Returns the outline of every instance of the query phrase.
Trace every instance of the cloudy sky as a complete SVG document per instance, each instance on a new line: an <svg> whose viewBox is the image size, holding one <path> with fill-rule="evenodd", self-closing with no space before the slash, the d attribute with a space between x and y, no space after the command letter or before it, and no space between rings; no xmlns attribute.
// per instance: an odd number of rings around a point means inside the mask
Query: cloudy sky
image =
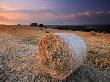
<svg viewBox="0 0 110 82"><path fill-rule="evenodd" d="M36 22L46 24L55 24L59 25L64 24L110 24L110 0L0 0L0 23L11 24L19 24L17 23L24 24L30 24L32 22Z"/></svg>

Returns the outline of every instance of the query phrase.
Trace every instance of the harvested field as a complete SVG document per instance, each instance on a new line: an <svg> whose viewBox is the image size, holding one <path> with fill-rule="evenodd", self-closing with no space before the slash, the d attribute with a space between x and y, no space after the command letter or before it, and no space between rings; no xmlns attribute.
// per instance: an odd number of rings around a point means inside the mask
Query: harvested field
<svg viewBox="0 0 110 82"><path fill-rule="evenodd" d="M82 65L75 71L68 76L67 78L63 80L59 80L51 77L51 75L47 74L44 70L40 65L38 61L39 61L37 47L39 42L44 35L46 35L48 34L44 31L46 30L41 30L38 28L28 28L30 27L24 28L17 28L13 29L13 26L3 26L5 27L0 27L0 82L109 82L110 80L110 34L97 33L93 36L90 32L70 31L62 30L63 31L52 29L48 29L50 33L60 32L75 33L84 38L87 40L88 48L88 54L86 59Z"/></svg>

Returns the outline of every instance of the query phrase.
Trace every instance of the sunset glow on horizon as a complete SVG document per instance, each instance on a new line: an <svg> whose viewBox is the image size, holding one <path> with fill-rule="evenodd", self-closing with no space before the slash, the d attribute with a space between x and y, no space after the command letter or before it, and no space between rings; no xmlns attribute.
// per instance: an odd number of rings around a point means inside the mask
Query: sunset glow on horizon
<svg viewBox="0 0 110 82"><path fill-rule="evenodd" d="M110 5L109 7L110 1L108 0L83 0L63 0L44 0L46 1L42 0L0 0L0 24L30 24L32 22L36 22L46 24L110 24Z"/></svg>

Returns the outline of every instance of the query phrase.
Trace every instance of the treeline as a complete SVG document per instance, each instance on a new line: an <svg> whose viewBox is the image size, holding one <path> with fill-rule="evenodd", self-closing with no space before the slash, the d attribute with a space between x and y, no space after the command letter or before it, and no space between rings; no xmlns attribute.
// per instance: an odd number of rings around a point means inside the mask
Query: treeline
<svg viewBox="0 0 110 82"><path fill-rule="evenodd" d="M80 31L84 31L88 32L92 31L99 32L105 32L110 33L110 25L60 25L58 26L53 26L54 29L65 30L70 30L77 31L75 30ZM52 27L52 26L51 25L51 27Z"/></svg>

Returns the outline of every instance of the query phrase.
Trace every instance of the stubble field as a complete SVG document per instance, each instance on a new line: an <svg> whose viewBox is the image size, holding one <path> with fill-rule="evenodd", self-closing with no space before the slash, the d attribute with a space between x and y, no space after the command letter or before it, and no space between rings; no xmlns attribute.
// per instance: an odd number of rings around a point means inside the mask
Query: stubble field
<svg viewBox="0 0 110 82"><path fill-rule="evenodd" d="M48 29L36 27L22 26L0 26L0 82L109 82L110 80L110 34L106 33L84 32L80 31L68 31L64 30ZM78 69L65 79L63 80L58 80L53 78L48 74L46 74L44 70L40 67L38 60L38 53L37 48L38 44L42 37L48 34L49 33L55 33L57 32L64 32L75 33L82 37L87 41L88 49L88 53L86 58L84 62Z"/></svg>

